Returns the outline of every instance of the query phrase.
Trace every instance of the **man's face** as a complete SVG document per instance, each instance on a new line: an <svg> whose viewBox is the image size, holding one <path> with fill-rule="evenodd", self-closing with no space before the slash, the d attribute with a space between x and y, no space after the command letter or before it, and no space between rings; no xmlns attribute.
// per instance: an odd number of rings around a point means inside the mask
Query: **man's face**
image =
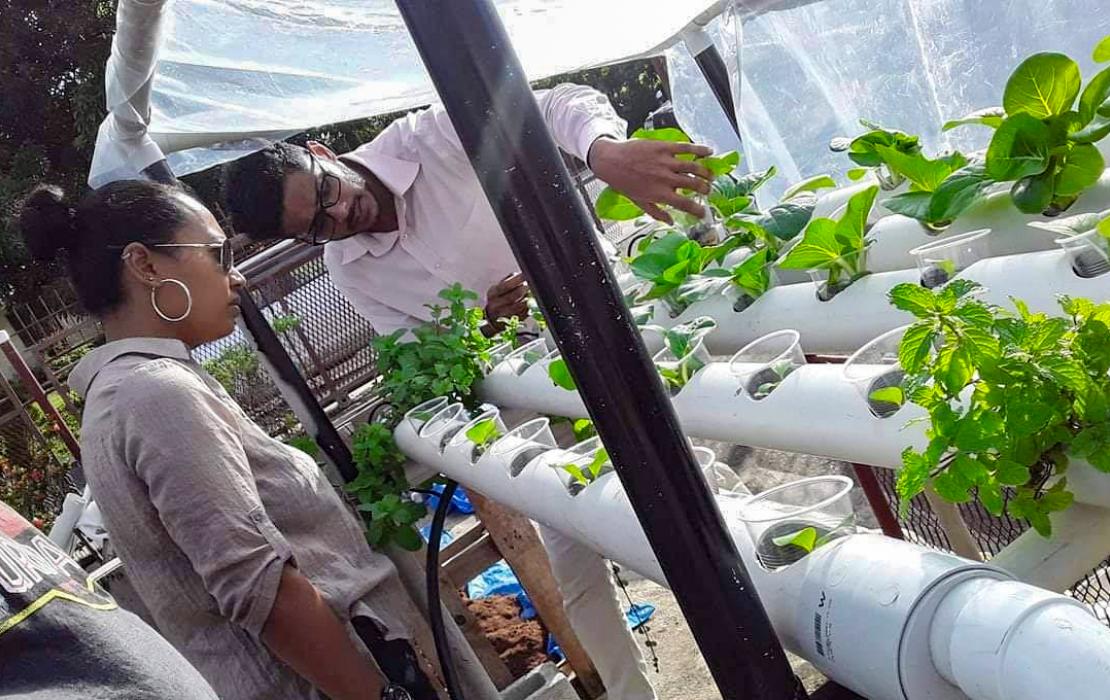
<svg viewBox="0 0 1110 700"><path fill-rule="evenodd" d="M309 155L312 164L310 170L288 173L284 179L282 230L286 236L317 243L340 239L371 230L378 217L379 207L360 175L331 156Z"/></svg>

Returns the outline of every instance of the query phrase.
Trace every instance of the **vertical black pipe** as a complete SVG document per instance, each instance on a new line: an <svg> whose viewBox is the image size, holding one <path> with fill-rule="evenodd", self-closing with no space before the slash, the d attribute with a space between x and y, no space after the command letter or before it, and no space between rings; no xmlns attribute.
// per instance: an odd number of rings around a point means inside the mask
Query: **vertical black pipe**
<svg viewBox="0 0 1110 700"><path fill-rule="evenodd" d="M710 42L707 48L698 53L694 57L697 64L729 121L739 140L741 137L735 105L733 98L728 70L720 53L714 44Z"/></svg>
<svg viewBox="0 0 1110 700"><path fill-rule="evenodd" d="M728 700L787 700L806 696L794 676L702 476L671 405L596 242L591 221L550 136L504 28L489 0L397 0L398 6L486 194L547 318L596 426L609 451L635 511L724 698Z"/></svg>
<svg viewBox="0 0 1110 700"><path fill-rule="evenodd" d="M255 301L248 289L244 287L239 290L241 318L245 327L252 337L258 349L266 358L277 375L276 379L288 385L294 392L308 414L308 420L303 427L324 452L346 482L354 480L359 475L350 451L333 424L319 403ZM299 417L304 421L305 415Z"/></svg>

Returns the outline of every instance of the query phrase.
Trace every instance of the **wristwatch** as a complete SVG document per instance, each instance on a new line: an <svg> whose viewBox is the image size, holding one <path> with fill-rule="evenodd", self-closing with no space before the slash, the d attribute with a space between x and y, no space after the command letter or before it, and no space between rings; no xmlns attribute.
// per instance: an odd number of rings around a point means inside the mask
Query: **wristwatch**
<svg viewBox="0 0 1110 700"><path fill-rule="evenodd" d="M399 685L391 684L382 691L381 700L413 700L412 696L406 689Z"/></svg>

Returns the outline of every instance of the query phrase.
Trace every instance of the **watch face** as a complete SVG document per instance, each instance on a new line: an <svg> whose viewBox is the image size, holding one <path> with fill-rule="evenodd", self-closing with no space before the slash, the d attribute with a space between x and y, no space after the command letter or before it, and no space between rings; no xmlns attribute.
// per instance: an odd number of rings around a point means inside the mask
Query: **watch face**
<svg viewBox="0 0 1110 700"><path fill-rule="evenodd" d="M382 700L413 700L411 694L401 686L392 684L383 690Z"/></svg>

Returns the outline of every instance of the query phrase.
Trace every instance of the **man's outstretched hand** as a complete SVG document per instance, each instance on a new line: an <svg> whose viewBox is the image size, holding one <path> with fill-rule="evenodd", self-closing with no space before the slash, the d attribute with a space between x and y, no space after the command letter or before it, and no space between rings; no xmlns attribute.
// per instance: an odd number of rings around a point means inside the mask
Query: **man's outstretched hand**
<svg viewBox="0 0 1110 700"><path fill-rule="evenodd" d="M528 312L527 300L529 289L522 273L519 272L508 276L490 288L487 293L487 301L485 309L485 316L490 325L499 330L501 326L499 319L508 318L515 316L522 319L527 318Z"/></svg>
<svg viewBox="0 0 1110 700"><path fill-rule="evenodd" d="M712 176L707 168L695 162L675 158L680 154L690 154L700 157L711 155L713 150L703 145L646 140L617 141L601 137L589 148L589 165L597 177L632 200L649 215L658 220L673 224L671 217L659 205L667 205L701 218L705 213L704 208L687 197L680 195L676 190L685 189L708 195Z"/></svg>

